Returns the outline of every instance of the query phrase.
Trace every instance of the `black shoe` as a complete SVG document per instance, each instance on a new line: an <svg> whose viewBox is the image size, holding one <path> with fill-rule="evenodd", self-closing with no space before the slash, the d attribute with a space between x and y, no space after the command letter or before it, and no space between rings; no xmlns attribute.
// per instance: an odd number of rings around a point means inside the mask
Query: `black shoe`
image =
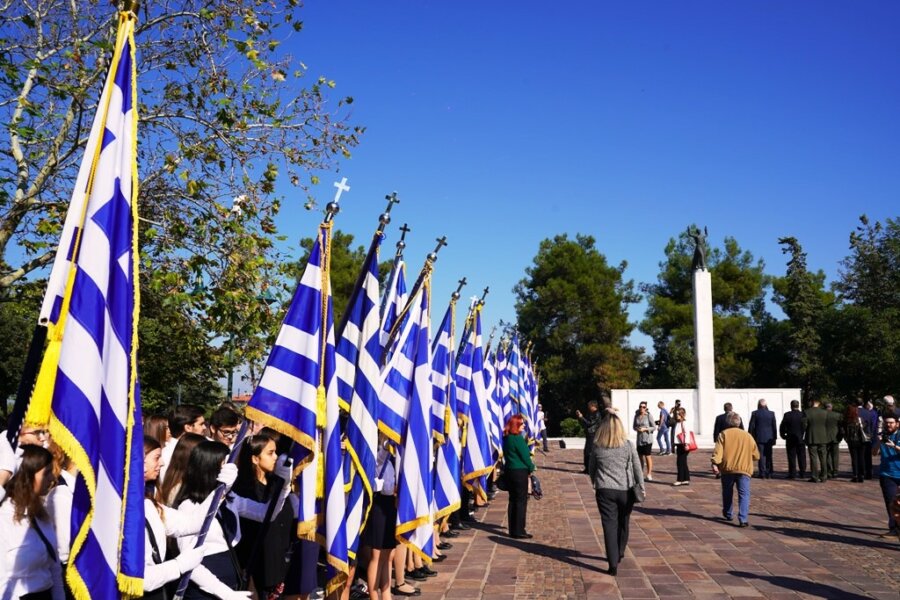
<svg viewBox="0 0 900 600"><path fill-rule="evenodd" d="M438 563L443 561L446 560L447 556L442 554L443 555L441 555L437 557L433 557L432 560L433 563Z"/></svg>
<svg viewBox="0 0 900 600"><path fill-rule="evenodd" d="M452 526L449 530L441 534L442 537L456 538L460 535L458 531L457 531Z"/></svg>
<svg viewBox="0 0 900 600"><path fill-rule="evenodd" d="M820 481L814 477L808 479L808 482L815 483L816 483Z"/></svg>
<svg viewBox="0 0 900 600"><path fill-rule="evenodd" d="M787 479L791 480L795 480L796 478L796 476L794 475L788 475Z"/></svg>
<svg viewBox="0 0 900 600"><path fill-rule="evenodd" d="M437 576L438 572L433 570L426 566L424 566L416 570L422 574L426 577L433 577Z"/></svg>
<svg viewBox="0 0 900 600"><path fill-rule="evenodd" d="M404 584L410 587L413 591L405 591L400 589L400 586L395 586L391 587L391 593L394 595L403 596L407 596L412 597L421 595L421 590L404 582Z"/></svg>
<svg viewBox="0 0 900 600"><path fill-rule="evenodd" d="M723 511L722 515L723 519L730 522L733 521L733 516L730 516L728 515Z"/></svg>
<svg viewBox="0 0 900 600"><path fill-rule="evenodd" d="M511 538L516 539L532 539L533 535L526 533L522 533L524 534L516 534L510 535Z"/></svg>
<svg viewBox="0 0 900 600"><path fill-rule="evenodd" d="M609 575L614 577L617 576L617 567L609 567L608 571L607 571Z"/></svg>
<svg viewBox="0 0 900 600"><path fill-rule="evenodd" d="M438 550L447 550L452 548L453 546L451 543L447 542L442 542L437 545Z"/></svg>
<svg viewBox="0 0 900 600"><path fill-rule="evenodd" d="M464 522L462 522L453 529L456 529L462 531L473 529L468 525Z"/></svg>
<svg viewBox="0 0 900 600"><path fill-rule="evenodd" d="M407 571L405 574L405 578L420 581L425 581L428 577L418 569L411 571Z"/></svg>
<svg viewBox="0 0 900 600"><path fill-rule="evenodd" d="M749 523L747 522L740 522L738 526L741 528L744 528L749 527Z"/></svg>

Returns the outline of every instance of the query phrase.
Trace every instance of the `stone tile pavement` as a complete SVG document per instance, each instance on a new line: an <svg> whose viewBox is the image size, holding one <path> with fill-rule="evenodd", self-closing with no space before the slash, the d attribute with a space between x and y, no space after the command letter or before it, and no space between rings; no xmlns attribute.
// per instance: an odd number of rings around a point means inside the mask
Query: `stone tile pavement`
<svg viewBox="0 0 900 600"><path fill-rule="evenodd" d="M491 506L477 511L475 528L454 539L447 560L435 566L439 575L419 584L422 599L465 599L514 600L619 598L784 599L815 598L900 600L900 541L877 538L886 528L886 516L877 479L858 484L849 482L849 474L823 484L787 480L783 474L771 480L752 479L750 528L739 528L721 519L720 484L708 470L710 452L701 450L691 456L692 485L674 488L675 456L654 457L654 481L648 483L647 501L634 510L628 550L616 578L607 575L599 516L588 477L581 474L582 450L554 450L536 457L545 498L529 502L527 528L535 537L529 541L506 538L506 494L500 491ZM786 474L785 452L776 448L776 470ZM849 467L849 457L842 456L844 466Z"/></svg>

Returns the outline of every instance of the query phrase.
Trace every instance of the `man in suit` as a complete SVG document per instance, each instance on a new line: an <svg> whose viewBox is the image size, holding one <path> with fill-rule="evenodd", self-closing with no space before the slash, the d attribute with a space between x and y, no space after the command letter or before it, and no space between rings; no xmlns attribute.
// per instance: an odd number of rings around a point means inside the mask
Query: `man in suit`
<svg viewBox="0 0 900 600"><path fill-rule="evenodd" d="M796 400L791 400L791 411L784 414L780 427L780 437L786 441L786 447L789 471L788 479L795 479L797 474L797 468L799 465L799 475L802 480L806 474L806 460L805 433L807 426L806 415L799 409L800 403Z"/></svg>
<svg viewBox="0 0 900 600"><path fill-rule="evenodd" d="M872 480L872 463L873 449L877 449L875 442L878 426L878 413L874 409L871 402L863 402L862 398L857 398L858 414L864 425L865 431L867 431L869 439L863 442L863 454L864 458L863 465L864 476L866 480Z"/></svg>
<svg viewBox="0 0 900 600"><path fill-rule="evenodd" d="M733 407L732 403L728 402L723 405L724 412L716 417L714 424L713 440L718 440L720 433L729 427L728 422L728 416L733 413ZM743 431L743 422L739 415L737 419L739 423L738 427ZM717 472L715 475L717 479L721 478L721 473Z"/></svg>
<svg viewBox="0 0 900 600"><path fill-rule="evenodd" d="M825 404L826 412L826 433L828 440L826 450L827 471L831 479L837 478L839 467L839 460L840 442L842 439L842 423L843 419L841 413L833 411L833 406L831 402Z"/></svg>
<svg viewBox="0 0 900 600"><path fill-rule="evenodd" d="M748 433L752 435L758 446L760 456L758 478L771 478L773 467L772 450L777 438L777 427L775 414L767 408L766 399L759 399L757 410L752 412L748 429Z"/></svg>
<svg viewBox="0 0 900 600"><path fill-rule="evenodd" d="M807 421L806 438L806 443L809 449L811 468L811 477L808 481L821 483L827 480L826 449L828 437L826 427L827 415L825 410L821 407L821 402L817 399L813 399L811 407L805 411Z"/></svg>

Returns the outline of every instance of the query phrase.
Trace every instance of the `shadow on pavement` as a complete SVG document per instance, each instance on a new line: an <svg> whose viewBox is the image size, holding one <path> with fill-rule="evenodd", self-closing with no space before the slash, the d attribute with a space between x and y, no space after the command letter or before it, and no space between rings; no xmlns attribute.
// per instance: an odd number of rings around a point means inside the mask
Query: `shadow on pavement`
<svg viewBox="0 0 900 600"><path fill-rule="evenodd" d="M897 550L898 546L894 543L887 543L876 540L869 540L826 532L802 530L783 526L777 527L756 524L752 524L755 529L795 538L806 538L816 540L821 540L854 546L864 546L868 548L876 548L886 550Z"/></svg>
<svg viewBox="0 0 900 600"><path fill-rule="evenodd" d="M729 574L746 580L753 579L765 580L773 585L807 595L811 595L821 598L839 600L870 600L869 596L857 594L828 585L790 577L758 574L744 571L730 571Z"/></svg>
<svg viewBox="0 0 900 600"><path fill-rule="evenodd" d="M669 508L651 508L635 505L634 511L639 514L643 514L652 516L667 517L686 517L705 520L718 523L724 523L722 519L715 517L700 515L684 510Z"/></svg>
<svg viewBox="0 0 900 600"><path fill-rule="evenodd" d="M575 559L578 558L585 558L605 561L605 557L586 555L575 550L550 546L523 540L519 540L497 535L489 535L488 539L498 544L518 549L534 556L539 556L559 561L581 569L602 573L608 572L596 566Z"/></svg>
<svg viewBox="0 0 900 600"><path fill-rule="evenodd" d="M839 529L864 535L872 535L872 532L880 533L885 529L880 526L871 526L873 527L845 525L838 523L805 519L794 517L770 516L766 516L767 520L774 521L796 523L801 523L810 525L823 527L829 529Z"/></svg>

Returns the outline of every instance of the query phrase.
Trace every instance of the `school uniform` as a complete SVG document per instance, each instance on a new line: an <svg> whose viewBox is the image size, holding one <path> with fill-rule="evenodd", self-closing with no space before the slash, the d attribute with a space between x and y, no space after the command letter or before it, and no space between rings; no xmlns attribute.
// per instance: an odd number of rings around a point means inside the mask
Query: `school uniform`
<svg viewBox="0 0 900 600"><path fill-rule="evenodd" d="M25 600L65 600L61 566L56 553L56 536L52 522L48 519L30 519L27 515L20 521L16 522L14 518L15 508L12 501L6 499L0 506L0 592L0 598L13 598Z"/></svg>
<svg viewBox="0 0 900 600"><path fill-rule="evenodd" d="M376 490L364 533L363 544L375 549L394 549L397 545L395 534L397 511L396 498L396 479L393 458L389 451L382 447L378 451L376 459Z"/></svg>

